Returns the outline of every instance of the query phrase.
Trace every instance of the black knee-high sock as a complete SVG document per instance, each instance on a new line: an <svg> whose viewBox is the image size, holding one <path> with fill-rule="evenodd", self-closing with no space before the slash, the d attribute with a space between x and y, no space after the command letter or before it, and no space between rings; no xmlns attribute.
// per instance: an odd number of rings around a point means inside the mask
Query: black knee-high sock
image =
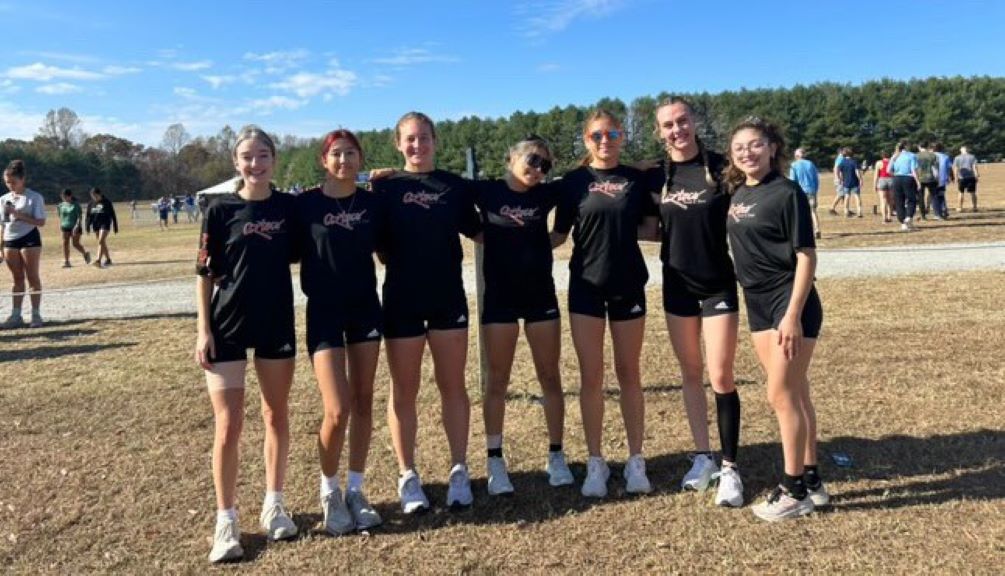
<svg viewBox="0 0 1005 576"><path fill-rule="evenodd" d="M717 414L717 420L723 459L730 462L736 463L739 439L741 412L740 398L737 391L733 391L726 394L715 393L715 398Z"/></svg>

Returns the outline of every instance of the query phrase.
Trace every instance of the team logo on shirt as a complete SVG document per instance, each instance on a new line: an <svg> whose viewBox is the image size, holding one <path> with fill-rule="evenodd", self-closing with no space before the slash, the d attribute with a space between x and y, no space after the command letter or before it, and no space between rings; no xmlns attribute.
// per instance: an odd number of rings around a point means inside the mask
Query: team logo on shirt
<svg viewBox="0 0 1005 576"><path fill-rule="evenodd" d="M350 231L354 230L354 225L361 223L366 212L365 209L359 212L341 212L338 214L326 213L323 218L323 223L325 227L338 226Z"/></svg>
<svg viewBox="0 0 1005 576"><path fill-rule="evenodd" d="M752 218L756 216L756 214L750 211L758 204L754 203L749 205L737 203L731 205L729 211L729 216L736 222L743 220Z"/></svg>
<svg viewBox="0 0 1005 576"><path fill-rule="evenodd" d="M598 181L600 182L591 182L588 187L588 191L591 193L597 193L605 195L611 198L615 198L620 194L624 193L629 185L629 182Z"/></svg>
<svg viewBox="0 0 1005 576"><path fill-rule="evenodd" d="M444 192L436 193L431 193L423 191L417 192L406 192L403 196L402 200L403 204L415 204L423 208L428 209L432 205L441 203L440 199L445 194Z"/></svg>
<svg viewBox="0 0 1005 576"><path fill-rule="evenodd" d="M523 208L518 206L512 207L504 204L499 211L500 215L509 219L521 226L525 226L527 221L534 221L540 219L538 214L539 208Z"/></svg>
<svg viewBox="0 0 1005 576"><path fill-rule="evenodd" d="M703 189L699 191L690 192L683 188L675 192L669 191L665 186L663 192L661 199L661 203L666 204L672 204L679 207L684 210L687 210L689 206L703 204L707 201L703 198L708 189Z"/></svg>
<svg viewBox="0 0 1005 576"><path fill-rule="evenodd" d="M275 221L261 220L257 222L249 222L244 225L242 234L246 236L254 234L262 237L268 240L272 240L272 234L276 233L281 231L285 220Z"/></svg>

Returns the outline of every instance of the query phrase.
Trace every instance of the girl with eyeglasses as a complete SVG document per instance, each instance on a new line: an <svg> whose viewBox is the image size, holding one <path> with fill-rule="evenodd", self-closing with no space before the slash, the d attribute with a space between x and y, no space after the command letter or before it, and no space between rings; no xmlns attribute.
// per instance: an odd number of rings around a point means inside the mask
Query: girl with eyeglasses
<svg viewBox="0 0 1005 576"><path fill-rule="evenodd" d="M266 491L259 523L270 541L293 539L299 531L286 509L283 496L289 448L289 397L294 371L295 344L293 294L290 264L296 257L293 223L296 217L294 198L275 189L271 182L276 160L276 148L269 134L255 126L247 126L238 133L232 153L234 166L241 178L234 193L217 197L209 207L202 225L197 265L197 336L194 359L203 368L215 422L212 466L218 512L210 562L233 561L243 556L236 505L240 438L243 426L247 348L254 348L254 366L258 378L265 431L264 448Z"/></svg>
<svg viewBox="0 0 1005 576"><path fill-rule="evenodd" d="M729 237L735 260L737 279L744 290L749 326L756 354L767 376L767 394L779 424L784 460L784 477L766 500L751 509L762 520L775 521L802 516L830 502L817 468L815 411L810 397L808 371L823 318L822 306L814 286L816 259L812 219L808 201L798 185L782 176L785 162L785 142L777 126L753 116L738 124L730 133L730 161L724 176L732 196L727 223Z"/></svg>
<svg viewBox="0 0 1005 576"><path fill-rule="evenodd" d="M733 370L738 330L738 298L735 275L727 241L726 220L730 199L720 181L725 159L719 154L706 148L697 135L694 112L690 104L680 97L662 101L656 111L656 133L668 155L646 173L655 180L651 186L657 190L661 227L661 258L663 265L663 303L669 337L681 370L683 399L695 448L692 466L682 479L682 489L702 492L718 477L718 487L715 504L737 508L743 504L743 486L736 463L740 428L740 399L736 389ZM710 446L707 416L708 405L703 384L704 364L708 370L710 383L714 393L722 460L721 471L716 464Z"/></svg>
<svg viewBox="0 0 1005 576"><path fill-rule="evenodd" d="M377 233L383 223L383 213L377 196L357 186L356 177L364 161L362 148L356 136L348 130L340 129L328 133L323 140L319 160L325 171L324 184L305 191L296 197L300 243L302 247L301 286L307 297L307 345L324 407L318 442L321 469L320 490L324 530L335 536L375 527L383 523L379 513L370 505L363 490L364 474L372 432L373 390L383 326L373 256L376 249ZM346 491L341 490L338 474L343 445L349 435L349 457Z"/></svg>
<svg viewBox="0 0 1005 576"><path fill-rule="evenodd" d="M623 470L628 493L647 493L653 490L646 474L643 454L644 424L644 403L640 373L640 362L646 307L644 287L649 275L637 241L655 236L658 222L647 179L640 170L619 164L624 132L620 120L606 110L595 110L584 123L583 140L588 153L582 166L566 174L559 183L561 194L553 228L553 246L563 244L571 230L574 244L570 262L568 301L572 337L579 362L581 381L580 403L588 452L587 473L581 492L586 497L605 498L610 471L601 451L604 410L604 326L609 324L614 350L614 362L620 388L620 403L628 441L629 457Z"/></svg>
<svg viewBox="0 0 1005 576"><path fill-rule="evenodd" d="M489 368L488 380L483 401L486 440L489 495L512 494L514 489L509 479L502 450L505 401L521 319L544 397L544 408L549 440L549 451L546 468L551 486L565 486L574 482L563 452L564 404L559 367L560 345L560 315L552 273L552 250L547 225L548 214L556 204L557 193L552 186L542 183L552 166L553 159L548 143L537 137L530 137L510 147L506 173L504 179L475 182L476 200L482 219L484 251L484 295L481 321Z"/></svg>
<svg viewBox="0 0 1005 576"><path fill-rule="evenodd" d="M468 306L462 278L462 251L459 234L473 238L479 235L480 225L469 183L458 176L435 168L436 134L432 120L424 114L410 111L396 123L395 144L404 159L404 169L372 183L383 204L387 219L378 240L386 269L383 293L384 332L392 385L388 408L388 420L400 472L398 491L403 511L410 515L430 508L416 468L417 399L422 373L422 359L427 342L433 357L435 379L440 392L443 424L449 445L451 467L448 478L447 507L467 507L473 502L466 457L470 422L470 404L465 385L468 335Z"/></svg>

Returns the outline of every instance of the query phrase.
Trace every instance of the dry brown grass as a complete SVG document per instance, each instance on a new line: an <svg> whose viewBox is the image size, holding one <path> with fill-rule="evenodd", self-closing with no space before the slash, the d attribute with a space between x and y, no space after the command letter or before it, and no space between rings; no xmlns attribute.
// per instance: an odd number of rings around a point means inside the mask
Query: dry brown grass
<svg viewBox="0 0 1005 576"><path fill-rule="evenodd" d="M118 204L116 209L121 218L121 233L110 237L109 244L115 266L104 270L84 267L79 255L71 255L74 268L62 270L61 242L58 222L50 206L50 224L43 229L44 245L42 276L44 286L51 289L90 284L128 282L173 278L192 275L199 225L184 223L184 215L179 215L183 223L161 232L149 208L140 207L138 222L130 222L128 204ZM876 202L874 193L866 192L863 197L868 215L861 219L829 216L826 208L833 199L829 174L822 175L823 188L820 196L823 237L817 244L822 249L873 246L1000 241L1005 220L1005 164L981 165L983 177L980 184L980 213L952 213L950 220L943 222L928 221L914 234L901 234L894 224L883 224L880 218L871 215L871 207ZM571 253L571 241L554 251L556 259L568 259ZM658 257L659 245L645 242L642 250L649 256ZM473 262L473 245L469 242L463 242L467 262ZM87 248L96 254L96 243L93 237L83 239ZM956 204L955 188L950 188L949 205L955 209ZM871 187L871 174L866 178Z"/></svg>
<svg viewBox="0 0 1005 576"><path fill-rule="evenodd" d="M1005 438L1001 407L1005 401L1003 282L1000 272L875 280L828 280L818 283L826 311L825 326L811 374L819 418L823 471L835 496L833 509L796 522L771 525L758 522L748 510L714 508L710 495L678 492L690 443L676 370L661 317L658 291L651 291L644 355L649 466L656 493L632 499L621 494L620 464L627 455L613 377L610 373L604 451L615 464L610 499L589 504L574 490L551 490L541 470L547 442L528 350L521 341L507 410L507 453L518 495L498 502L485 496L483 437L475 362L470 362L468 380L473 399L471 458L476 499L473 509L455 514L442 509L448 463L435 388L424 366L418 462L436 510L420 518L405 518L398 511L394 486L396 468L383 415L388 384L386 365L379 368L368 489L387 525L371 535L334 539L318 534L316 439L321 407L307 359L300 354L292 399L293 437L287 499L306 535L292 543L267 544L255 529L263 487L260 412L256 402L248 401L239 497L247 559L237 570L256 573L432 572L436 573L667 572L995 573L1005 551ZM0 398L0 566L7 573L156 572L202 573L214 519L210 459L212 418L198 367L191 362L192 316L58 323L36 331L0 332L0 362L6 367ZM777 426L765 399L760 375L744 328L736 368L744 409L740 459L749 501L767 492L781 470ZM567 449L581 480L585 455L578 411L575 359L566 330L562 371L567 392ZM834 451L848 452L856 461L852 469L837 469L827 458Z"/></svg>

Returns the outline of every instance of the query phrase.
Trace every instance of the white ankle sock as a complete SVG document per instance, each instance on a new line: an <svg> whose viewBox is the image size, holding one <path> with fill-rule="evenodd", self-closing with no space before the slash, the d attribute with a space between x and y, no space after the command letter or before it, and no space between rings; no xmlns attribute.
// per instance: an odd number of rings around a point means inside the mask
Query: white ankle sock
<svg viewBox="0 0 1005 576"><path fill-rule="evenodd" d="M266 491L265 497L263 503L263 508L267 509L271 507L276 504L283 505L283 495L282 491Z"/></svg>
<svg viewBox="0 0 1005 576"><path fill-rule="evenodd" d="M348 473L347 486L347 491L351 491L362 492L364 481L364 473L350 470Z"/></svg>
<svg viewBox="0 0 1005 576"><path fill-rule="evenodd" d="M339 479L337 473L329 477L322 472L320 473L320 496L323 498L339 489Z"/></svg>
<svg viewBox="0 0 1005 576"><path fill-rule="evenodd" d="M486 448L490 450L502 448L503 438L501 434L497 435L492 435L486 436Z"/></svg>
<svg viewBox="0 0 1005 576"><path fill-rule="evenodd" d="M227 508L229 509L217 510L217 526L231 521L237 521L237 513L236 508Z"/></svg>

